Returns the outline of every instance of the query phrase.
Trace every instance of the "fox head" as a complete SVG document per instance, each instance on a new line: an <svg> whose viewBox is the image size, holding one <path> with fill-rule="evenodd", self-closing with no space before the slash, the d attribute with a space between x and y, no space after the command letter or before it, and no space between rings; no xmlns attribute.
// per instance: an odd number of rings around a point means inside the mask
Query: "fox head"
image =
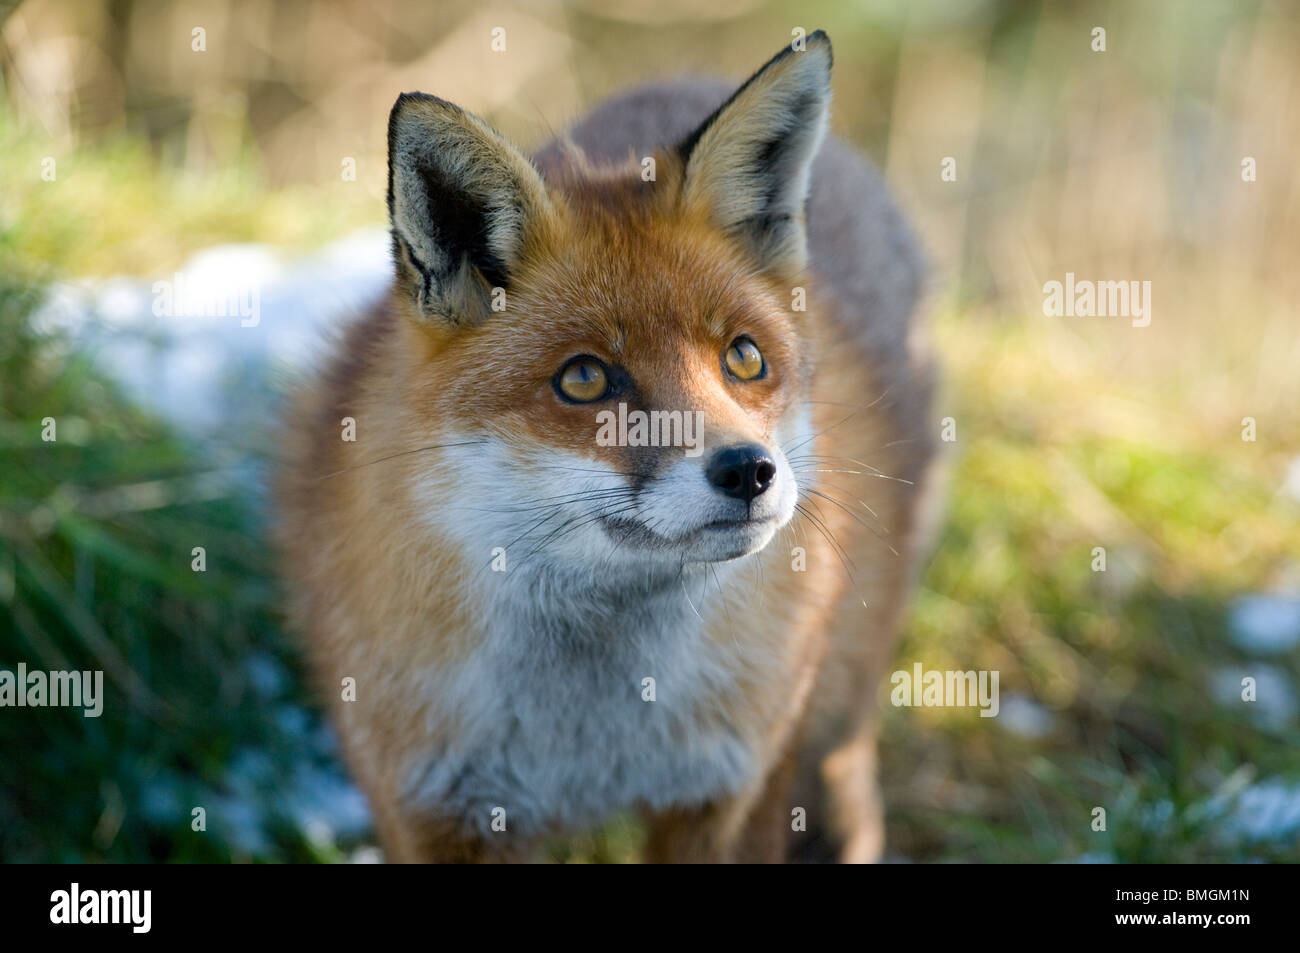
<svg viewBox="0 0 1300 953"><path fill-rule="evenodd" d="M441 99L415 92L398 98L389 120L389 203L396 268L395 292L409 371L399 385L405 409L400 439L411 447L438 445L440 455L414 472L416 498L431 523L472 543L602 572L621 564L679 566L737 559L762 549L793 516L800 491L785 452L810 437L805 398L812 367L792 297L806 266L805 212L811 165L826 131L832 47L820 31L774 57L684 140L615 168L594 168L579 159L546 179L525 155L480 119Z"/></svg>

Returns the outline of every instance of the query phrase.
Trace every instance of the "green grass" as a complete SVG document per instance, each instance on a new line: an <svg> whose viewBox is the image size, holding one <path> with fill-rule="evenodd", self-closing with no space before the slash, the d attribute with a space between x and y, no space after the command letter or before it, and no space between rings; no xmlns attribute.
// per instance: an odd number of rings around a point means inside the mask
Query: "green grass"
<svg viewBox="0 0 1300 953"><path fill-rule="evenodd" d="M319 729L305 713L296 660L283 641L260 518L245 504L246 488L223 481L198 452L126 402L86 361L33 331L27 319L40 297L32 285L6 277L0 285L0 668L103 670L104 714L90 719L74 708L6 709L0 723L5 770L0 772L0 857L7 861L201 861L330 859L338 853L318 846L297 825L281 793L304 763L335 771ZM253 853L236 829L267 832ZM191 551L198 545L206 550L206 572L193 572ZM206 809L207 831L190 829L194 807ZM249 751L266 759L261 773L243 769ZM55 441L42 440L45 419L55 420Z"/></svg>
<svg viewBox="0 0 1300 953"><path fill-rule="evenodd" d="M1285 731L1263 725L1251 704L1215 702L1208 686L1218 670L1257 665L1227 639L1226 606L1238 593L1262 589L1300 553L1300 507L1278 494L1279 460L1297 447L1270 453L1238 437L1171 426L1162 437L1133 440L1110 438L1102 399L1136 401L1178 417L1176 401L1148 381L1116 382L1087 360L1073 374L1044 364L1055 332L1050 324L1011 317L992 325L951 313L938 321L938 337L948 342L949 408L959 420L947 524L926 575L898 659L923 659L928 668L998 669L1002 691L1036 699L1055 714L1055 730L1043 738L1027 740L962 710L888 709L883 754L892 849L919 860L1046 861L1092 855L1129 863L1300 859L1300 842L1252 844L1227 835L1222 817L1247 778L1300 779L1292 724ZM1300 690L1300 656L1294 651L1269 663L1289 672L1291 691ZM1091 830L1092 808L1107 809L1107 831ZM1106 572L1091 570L1096 545L1107 548Z"/></svg>

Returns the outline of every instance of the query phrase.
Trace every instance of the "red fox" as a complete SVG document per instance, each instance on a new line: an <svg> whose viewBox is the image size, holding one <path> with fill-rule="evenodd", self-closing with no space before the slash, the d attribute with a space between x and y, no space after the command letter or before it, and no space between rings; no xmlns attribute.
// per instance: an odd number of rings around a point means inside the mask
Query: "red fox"
<svg viewBox="0 0 1300 953"><path fill-rule="evenodd" d="M923 256L876 172L827 132L832 46L821 31L783 50L734 92L702 80L642 87L605 104L530 159L478 117L429 94L401 94L389 115L389 209L396 276L390 297L343 334L337 354L291 410L279 486L279 537L291 615L329 702L348 766L369 798L386 858L397 862L490 862L532 860L544 842L630 812L644 817L647 862L875 861L882 851L883 827L875 760L876 697L925 540L925 499L934 448L929 417L934 374L912 317L923 283Z"/></svg>

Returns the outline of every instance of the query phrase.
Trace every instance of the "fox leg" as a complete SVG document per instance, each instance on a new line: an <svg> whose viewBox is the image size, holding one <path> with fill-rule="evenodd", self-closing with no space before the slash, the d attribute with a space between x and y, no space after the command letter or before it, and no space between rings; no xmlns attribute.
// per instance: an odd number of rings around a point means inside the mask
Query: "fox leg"
<svg viewBox="0 0 1300 953"><path fill-rule="evenodd" d="M726 835L728 810L726 804L714 802L698 807L668 809L647 816L648 834L644 852L644 862L656 864L677 863L721 863L728 859L729 839Z"/></svg>
<svg viewBox="0 0 1300 953"><path fill-rule="evenodd" d="M393 863L429 863L440 864L505 863L529 860L534 845L531 840L521 841L517 835L504 831L487 836L469 831L461 820L392 809L380 809L376 804L375 825L387 861Z"/></svg>
<svg viewBox="0 0 1300 953"><path fill-rule="evenodd" d="M372 811L375 829L387 863L505 863L529 860L537 843L534 839L509 830L483 834L461 817L440 812L434 807L414 806L389 793L390 789L376 785L366 785L360 777Z"/></svg>
<svg viewBox="0 0 1300 953"><path fill-rule="evenodd" d="M791 813L789 794L794 771L794 760L786 756L769 774L761 786L737 796L716 801L700 807L670 809L648 817L649 830L644 855L647 863L781 863L786 859Z"/></svg>
<svg viewBox="0 0 1300 953"><path fill-rule="evenodd" d="M787 754L769 775L762 792L750 806L742 831L733 848L732 861L742 863L784 863L788 858L795 806L791 797L797 761L793 754Z"/></svg>
<svg viewBox="0 0 1300 953"><path fill-rule="evenodd" d="M882 795L878 785L876 731L874 722L864 722L857 733L844 744L831 752L823 759L820 772L826 796L831 825L839 845L839 861L843 863L874 863L879 861L884 847L884 811Z"/></svg>

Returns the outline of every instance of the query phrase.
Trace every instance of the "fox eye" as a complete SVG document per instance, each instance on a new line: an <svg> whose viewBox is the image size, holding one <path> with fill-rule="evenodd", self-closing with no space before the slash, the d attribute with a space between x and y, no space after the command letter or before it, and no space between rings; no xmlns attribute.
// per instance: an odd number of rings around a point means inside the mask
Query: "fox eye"
<svg viewBox="0 0 1300 953"><path fill-rule="evenodd" d="M758 379L765 375L766 368L765 361L756 344L750 338L742 336L734 340L727 349L724 355L724 364L731 375L740 380L747 381Z"/></svg>
<svg viewBox="0 0 1300 953"><path fill-rule="evenodd" d="M595 401L605 396L609 389L609 379L604 367L594 359L578 357L569 361L556 376L554 385L559 393L570 401L582 403Z"/></svg>

